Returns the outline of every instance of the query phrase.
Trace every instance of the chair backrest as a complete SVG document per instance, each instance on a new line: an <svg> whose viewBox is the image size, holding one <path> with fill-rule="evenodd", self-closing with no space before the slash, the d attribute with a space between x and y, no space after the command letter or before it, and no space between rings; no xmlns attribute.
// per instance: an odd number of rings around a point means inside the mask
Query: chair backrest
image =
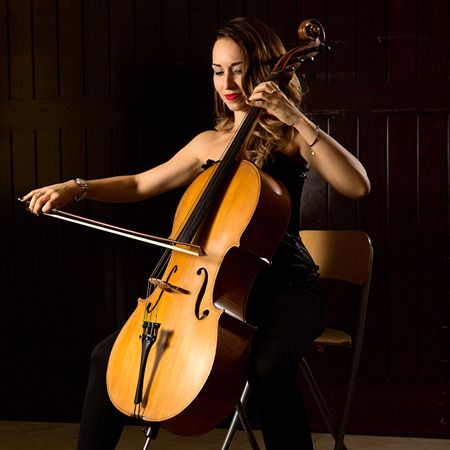
<svg viewBox="0 0 450 450"><path fill-rule="evenodd" d="M361 231L301 230L300 235L301 239L316 263L319 267L319 274L324 278L341 280L353 283L361 286L370 283L370 279L373 256L373 251L370 239L368 235Z"/></svg>

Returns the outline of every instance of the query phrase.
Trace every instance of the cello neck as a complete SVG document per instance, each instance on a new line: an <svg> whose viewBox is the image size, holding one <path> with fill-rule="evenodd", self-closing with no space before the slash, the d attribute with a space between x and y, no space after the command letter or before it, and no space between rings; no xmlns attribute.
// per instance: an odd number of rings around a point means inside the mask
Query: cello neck
<svg viewBox="0 0 450 450"><path fill-rule="evenodd" d="M259 116L261 108L251 107L238 129L233 139L226 150L223 158L213 175L198 199L192 211L178 235L177 239L183 242L191 242L201 223L209 211L231 175L237 166L237 158L246 139Z"/></svg>

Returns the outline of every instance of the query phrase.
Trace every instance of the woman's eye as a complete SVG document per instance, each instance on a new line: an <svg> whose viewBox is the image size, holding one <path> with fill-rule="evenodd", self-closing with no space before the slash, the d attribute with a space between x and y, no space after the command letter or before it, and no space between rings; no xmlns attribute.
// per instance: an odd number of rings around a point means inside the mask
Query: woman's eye
<svg viewBox="0 0 450 450"><path fill-rule="evenodd" d="M242 68L238 68L236 69L235 70L234 68L233 73L237 74L241 74L242 72Z"/></svg>
<svg viewBox="0 0 450 450"><path fill-rule="evenodd" d="M214 75L217 76L221 76L223 73L223 71L214 71Z"/></svg>

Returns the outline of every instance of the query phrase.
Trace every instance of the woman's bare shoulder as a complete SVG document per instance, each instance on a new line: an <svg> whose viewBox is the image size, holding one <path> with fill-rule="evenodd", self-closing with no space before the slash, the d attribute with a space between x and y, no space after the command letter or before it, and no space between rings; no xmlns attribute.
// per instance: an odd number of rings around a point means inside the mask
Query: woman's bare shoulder
<svg viewBox="0 0 450 450"><path fill-rule="evenodd" d="M198 156L204 161L211 159L217 160L220 159L230 139L230 133L226 133L214 130L208 130L198 134L198 135L193 138L189 145Z"/></svg>
<svg viewBox="0 0 450 450"><path fill-rule="evenodd" d="M207 130L198 134L193 138L192 142L201 143L211 143L215 142L220 139L224 132L220 132L215 130Z"/></svg>

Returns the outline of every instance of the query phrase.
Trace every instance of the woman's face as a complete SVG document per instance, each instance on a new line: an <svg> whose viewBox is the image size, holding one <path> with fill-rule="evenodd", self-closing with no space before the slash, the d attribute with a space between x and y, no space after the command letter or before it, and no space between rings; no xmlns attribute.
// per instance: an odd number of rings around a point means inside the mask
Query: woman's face
<svg viewBox="0 0 450 450"><path fill-rule="evenodd" d="M243 74L245 69L245 63L244 56L240 48L232 39L226 38L220 38L215 43L212 53L212 62L214 86L217 92L227 106L232 111L246 111L249 107L246 103L246 97L243 90L242 85Z"/></svg>

